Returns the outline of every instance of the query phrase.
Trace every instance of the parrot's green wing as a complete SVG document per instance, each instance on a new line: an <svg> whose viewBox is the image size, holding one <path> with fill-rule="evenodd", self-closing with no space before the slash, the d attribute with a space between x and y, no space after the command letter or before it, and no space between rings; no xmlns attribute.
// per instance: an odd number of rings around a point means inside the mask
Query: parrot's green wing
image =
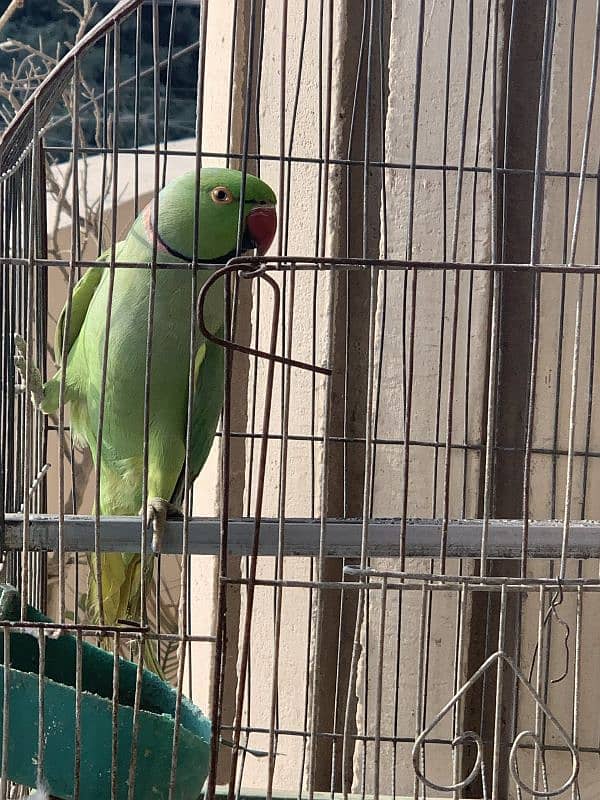
<svg viewBox="0 0 600 800"><path fill-rule="evenodd" d="M67 354L78 336L92 298L104 272L104 267L89 267L74 287L72 297L70 326L67 341ZM57 323L54 344L54 360L57 366L61 367L66 311L66 304L62 310ZM97 262L107 262L110 257L110 247L98 257ZM119 242L117 246L117 256L119 248L123 243Z"/></svg>
<svg viewBox="0 0 600 800"><path fill-rule="evenodd" d="M80 331L92 298L105 271L104 267L89 267L74 287L72 297L70 327L67 342L67 353L68 353ZM61 366L66 310L66 304L62 310L57 323L54 344L54 360L57 366ZM110 258L111 249L109 247L97 258L97 262L107 262ZM117 242L116 249L116 258L118 259L120 251L126 242Z"/></svg>
<svg viewBox="0 0 600 800"><path fill-rule="evenodd" d="M196 372L194 404L192 415L192 422L190 454L190 475L192 482L198 476L211 450L222 407L224 382L224 355L222 347L206 340L197 351L195 369ZM171 502L178 507L182 507L184 490L185 466L177 481ZM222 329L217 332L217 336L222 336Z"/></svg>
<svg viewBox="0 0 600 800"><path fill-rule="evenodd" d="M70 326L66 339L66 353L68 354L81 331L85 319L93 296L101 280L104 270L100 267L90 267L76 284L72 292ZM54 360L58 370L55 375L43 385L43 398L40 404L40 410L47 414L54 414L58 410L60 395L62 358L63 346L65 339L65 328L67 305L65 304L59 316L56 327L54 342ZM98 261L106 261L110 254L109 250L100 256ZM65 399L69 402L74 398L67 395Z"/></svg>
<svg viewBox="0 0 600 800"><path fill-rule="evenodd" d="M104 271L101 267L90 267L75 286L73 290L71 308L71 315L69 331L67 338L67 354L79 334L91 300ZM54 344L54 359L57 366L61 366L66 312L66 304L62 310L57 323Z"/></svg>

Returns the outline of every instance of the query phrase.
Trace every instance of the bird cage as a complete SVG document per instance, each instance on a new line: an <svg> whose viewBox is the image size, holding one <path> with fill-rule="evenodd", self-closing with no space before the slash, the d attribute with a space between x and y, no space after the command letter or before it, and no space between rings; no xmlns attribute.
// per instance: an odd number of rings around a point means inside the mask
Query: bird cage
<svg viewBox="0 0 600 800"><path fill-rule="evenodd" d="M504 798L556 797L596 800L600 791L598 599L600 438L597 403L600 215L597 76L600 45L600 4L584 0L413 0L197 1L122 0L89 13L71 49L29 95L0 140L2 371L2 679L1 798L26 796L32 786L59 798L101 799L233 797ZM187 215L191 249L174 246L160 214L172 185L187 175L192 197L169 217L175 227ZM79 289L96 276L84 311L97 313L75 398L67 377L83 325ZM122 553L134 599L109 620L110 558ZM150 512L154 467L178 457L177 490ZM231 246L207 250L221 225L205 222L220 202L234 209ZM172 446L156 449L156 409L161 403L180 420ZM247 209L272 208L275 194L278 230L249 237ZM53 412L41 414L29 396L56 373L61 362ZM209 398L219 420L214 438L195 426ZM140 430L137 449L120 452L114 429ZM233 192L226 172L199 194L200 181L214 169L237 170ZM183 307L166 290L168 275L183 275ZM177 326L179 357L165 360L163 344ZM108 480L103 459L131 465ZM96 409L81 441L81 407L92 408ZM211 352L215 367L204 385L198 375ZM64 326L58 353L51 350L56 326ZM119 244L135 233L146 250Z"/></svg>

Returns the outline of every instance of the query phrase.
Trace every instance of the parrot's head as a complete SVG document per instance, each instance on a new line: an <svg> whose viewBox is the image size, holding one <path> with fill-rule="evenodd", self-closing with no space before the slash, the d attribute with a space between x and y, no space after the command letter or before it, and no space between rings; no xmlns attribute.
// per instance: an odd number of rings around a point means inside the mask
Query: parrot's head
<svg viewBox="0 0 600 800"><path fill-rule="evenodd" d="M197 258L202 261L223 262L235 255L238 239L238 224L240 217L240 204L243 200L241 242L243 251L255 249L259 255L264 255L272 243L277 228L276 198L272 189L264 182L252 175L246 174L244 191L242 173L236 170L220 168L202 168L200 175L199 202L199 226L197 242ZM160 192L158 222L158 249L174 258L191 261L193 249L196 176L194 171L176 178ZM151 243L154 220L153 203L149 203L137 220L143 225L145 238Z"/></svg>

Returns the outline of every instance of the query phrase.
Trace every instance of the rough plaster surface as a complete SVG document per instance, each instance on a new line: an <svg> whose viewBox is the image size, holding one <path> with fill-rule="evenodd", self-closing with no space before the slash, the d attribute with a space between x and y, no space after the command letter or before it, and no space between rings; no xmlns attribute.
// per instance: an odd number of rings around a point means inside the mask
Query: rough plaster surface
<svg viewBox="0 0 600 800"><path fill-rule="evenodd" d="M559 449L567 452L575 319L579 277L571 274L564 280L559 276L544 276L541 282L539 359L534 428L534 447ZM571 13L567 6L559 3L552 74L548 143L548 169L572 169L576 174L580 170L592 61L592 30L595 25L596 8L591 1L578 5L574 35L572 95L572 122L568 120L568 95ZM598 718L592 711L600 701L596 677L600 652L598 633L598 599L595 593L581 594L582 626L578 636L576 622L577 595L566 597L556 611L571 628L569 674L559 683L548 682L547 705L581 746L598 741ZM588 429L588 399L591 386L595 396L598 365L598 330L592 328L592 318L598 294L594 276L584 277L578 393L575 420L575 448L597 451L600 441L595 402ZM569 262L579 179L547 178L545 190L542 261L557 264ZM533 459L530 497L532 518L562 517L565 503L566 456L557 456L555 474L551 455L537 454ZM588 459L587 494L583 490L585 459L577 455L574 461L571 517L597 519L600 515L599 495L594 489L599 476L597 458ZM580 229L574 256L577 263L599 263L596 248L596 189L593 181L586 181L582 197ZM524 608L523 663L528 670L533 661L539 610L538 595L528 595ZM566 663L564 628L554 619L549 640L550 654L548 672L541 671L542 680L560 677ZM581 800L592 800L598 796L598 764L591 755L581 754L579 784ZM546 758L549 788L559 787L569 775L571 764L569 755L554 752ZM592 121L588 167L595 170L600 155L598 133L600 120L596 104ZM569 563L567 576L597 577L598 568L595 562ZM532 726L533 705L525 699L519 709L519 730ZM553 565L544 560L530 565L532 575L548 576ZM561 743L559 733L551 725L546 736L555 744ZM531 759L523 758L523 774L531 776ZM574 659L573 640L579 636L579 662ZM573 712L575 696L580 710L576 718ZM576 691L574 681L577 673L579 684ZM561 307L564 311L561 328Z"/></svg>
<svg viewBox="0 0 600 800"><path fill-rule="evenodd" d="M381 275L378 318L379 337L384 337L378 436L387 439L403 439L407 353L411 324L415 341L410 439L423 442L446 441L446 428L454 283L457 273L423 272L416 273L388 272L387 277L387 308L383 327ZM440 171L415 171L412 251L408 254L411 178L407 170L389 170L386 175L388 223L387 251L390 258L412 257L416 260L451 260L455 220L457 214L456 258L477 261L489 260L490 220L489 179L465 175L460 205L457 212L456 172L447 173L444 204L444 179ZM381 735L412 738L420 727L415 717L419 684L419 636L424 612L421 592L398 593L388 594L383 646ZM456 364L451 435L454 442L482 443L489 280L488 274L459 275ZM386 124L386 161L410 163L415 82L418 3L392 3L388 108ZM420 164L444 163L444 128L446 49L450 2L427 4L424 34L423 67L416 160ZM457 633L457 597L441 593L432 597L424 719L428 722L453 695L454 652ZM433 448L414 445L409 449L408 516L442 516L443 510L444 449L436 460ZM363 630L357 695L365 700L358 705L358 730L373 736L375 731L380 595L373 592L369 607L369 635ZM474 65L465 149L467 163L489 163L489 101L483 105L479 151L476 140L478 99L481 91L481 61L486 22L484 8L476 4L474 22ZM463 117L466 24L463 5L455 7L451 90L449 103L447 163L456 165ZM374 503L375 516L400 515L403 486L403 447L377 446ZM450 466L449 516L476 515L481 464L478 450L453 451ZM380 792L410 794L414 788L411 742L397 746L381 744ZM452 779L451 748L440 745L428 749L426 774L431 780L448 784ZM355 791L366 781L366 792L373 791L373 743L355 750ZM436 563L409 559L407 570L428 573ZM451 735L451 718L443 720L434 735L442 737ZM376 568L398 570L398 560L376 561ZM411 320L410 300L416 278L416 316ZM459 570L459 565L449 561L447 571Z"/></svg>

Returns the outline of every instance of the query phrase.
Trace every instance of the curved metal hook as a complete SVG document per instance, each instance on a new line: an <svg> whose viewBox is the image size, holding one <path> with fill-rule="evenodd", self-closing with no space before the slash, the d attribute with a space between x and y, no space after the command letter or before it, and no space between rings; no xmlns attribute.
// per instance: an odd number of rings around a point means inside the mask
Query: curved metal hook
<svg viewBox="0 0 600 800"><path fill-rule="evenodd" d="M542 712L558 731L572 756L572 768L571 775L560 788L552 790L534 790L524 784L518 776L517 753L518 746L525 736L536 736L530 731L523 731L516 736L511 748L509 760L511 773L522 790L536 797L555 797L566 791L576 780L579 770L579 756L566 731L512 659L500 650L488 657L446 704L417 738L413 747L413 766L419 779L428 786L438 791L450 792L473 782L484 763L481 759L482 746L477 739L477 735L470 731L463 734L453 741L452 745L460 744L467 739L475 741L478 747L478 758L474 767L463 782L448 786L435 784L424 776L419 770L419 756L426 739L441 721L490 667L497 663L497 668L501 670L503 662L509 666L525 689Z"/></svg>
<svg viewBox="0 0 600 800"><path fill-rule="evenodd" d="M537 751L543 752L542 746L536 733L530 730L526 730L519 733L515 738L510 750L509 759L509 768L513 779L517 785L524 791L532 796L545 798L554 797L562 794L570 788L575 781L577 777L579 769L579 762L576 753L568 740L566 741L572 756L572 770L571 774L561 787L551 790L546 787L542 790L536 790L528 786L521 780L518 770L518 748L522 739L529 737L533 740Z"/></svg>
<svg viewBox="0 0 600 800"><path fill-rule="evenodd" d="M544 751L540 746L539 737L532 731L523 732L525 736L529 733L533 739L534 763L539 760L540 764L541 778L544 791L548 791L548 786L547 771ZM509 761L509 771L515 782L517 790L517 794L518 800L522 800L522 790L526 788L520 778L518 762L515 757L514 764Z"/></svg>
<svg viewBox="0 0 600 800"><path fill-rule="evenodd" d="M205 304L208 291L220 278L236 272L244 279L260 278L266 281L273 290L274 301L279 307L280 288L276 281L267 273L268 266L262 263L253 268L250 261L250 269L241 271L239 263L229 264L213 273L204 283L200 290L197 303L197 323L201 332L206 339L222 347L270 361L328 376L332 374L332 370L281 356L234 342L217 336L210 331L205 324L204 315Z"/></svg>
<svg viewBox="0 0 600 800"><path fill-rule="evenodd" d="M567 677L570 667L570 652L569 641L571 630L569 624L559 613L557 609L563 602L564 596L563 583L560 577L556 577L557 589L553 594L550 600L549 607L544 617L543 624L544 629L553 615L556 620L556 622L562 626L564 630L565 664L563 671L558 677L550 679L550 683L555 684L559 683ZM536 641L529 672L528 680L532 682L533 673L538 655L538 644Z"/></svg>
<svg viewBox="0 0 600 800"><path fill-rule="evenodd" d="M556 609L562 604L564 597L564 593L562 583L560 577L557 577L558 589L553 595L550 601L550 608L558 624L562 626L564 630L565 666L563 671L560 676L553 678L550 682L554 684L559 683L567 677L570 666L570 650L569 645L570 627L567 621L562 618Z"/></svg>
<svg viewBox="0 0 600 800"><path fill-rule="evenodd" d="M435 783L427 778L420 770L419 766L420 748L426 734L426 730L418 738L415 742L412 755L413 759L413 768L417 776L421 782L430 788L439 791L445 792L456 791L469 785L476 779L481 771L483 759L483 742L480 736L474 731L466 731L454 738L451 744L453 748L471 741L475 742L477 750L477 754L475 763L471 771L466 778L454 784L448 786Z"/></svg>

